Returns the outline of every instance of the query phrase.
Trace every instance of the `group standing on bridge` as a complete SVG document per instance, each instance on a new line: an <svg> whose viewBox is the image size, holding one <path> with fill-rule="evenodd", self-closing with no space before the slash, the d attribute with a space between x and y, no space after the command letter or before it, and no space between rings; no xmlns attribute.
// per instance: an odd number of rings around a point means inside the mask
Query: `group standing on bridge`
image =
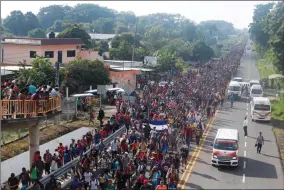
<svg viewBox="0 0 284 190"><path fill-rule="evenodd" d="M37 86L35 83L27 84L21 88L17 80L6 80L1 86L1 100L2 108L1 112L2 118L0 119L12 119L15 114L17 118L22 117L27 113L26 117L38 116L38 114L45 114L52 109L50 106L48 101L50 98L61 97L61 95L58 86L54 86L50 83L47 85L41 85ZM42 105L41 100L47 101L47 104Z"/></svg>
<svg viewBox="0 0 284 190"><path fill-rule="evenodd" d="M236 71L245 48L245 42L233 48L229 54L219 60L213 60L206 64L197 66L198 72L190 70L183 73L167 72L165 80L168 84L162 85L158 83L145 85L140 96L136 96L136 102L121 101L117 105L117 113L92 133L86 134L82 139L75 141L75 139L70 140L70 145L60 145L52 154L48 149L42 158L40 152L35 153L34 164L28 172L24 167L23 172L17 180L13 173L8 182L10 189L18 188L19 181L22 183L22 190L31 185L36 189L61 189L61 184L54 178L44 187L39 183L44 171L48 174L77 157L82 155L87 149L91 149L91 153L81 157L79 166L72 168L71 176L72 180L71 189L76 190L89 189L93 190L100 189L127 189L131 188L144 190L151 189L176 189L179 182L179 173L185 171L191 145L195 141L196 145L200 144L206 125L216 112L218 105L223 104L227 84L231 77ZM102 141L124 124L128 132L121 138L114 139L108 147ZM152 124L154 122L167 121L167 128L157 130Z"/></svg>

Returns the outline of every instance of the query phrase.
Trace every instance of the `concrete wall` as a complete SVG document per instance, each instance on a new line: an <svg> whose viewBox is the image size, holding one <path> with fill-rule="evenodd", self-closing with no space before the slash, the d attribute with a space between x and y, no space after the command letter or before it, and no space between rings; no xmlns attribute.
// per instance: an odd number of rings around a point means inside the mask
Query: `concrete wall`
<svg viewBox="0 0 284 190"><path fill-rule="evenodd" d="M140 73L142 72L137 70L133 70L131 71L117 71L119 72L111 71L109 72L111 80L113 83L116 82L118 83L117 87L123 88L127 83L128 85L128 80L130 80L130 85L133 91L134 90L136 89L136 75L142 74Z"/></svg>
<svg viewBox="0 0 284 190"><path fill-rule="evenodd" d="M103 58L97 54L99 53L95 51L82 50L78 49L76 49L76 44L70 45L46 45L41 46L23 45L7 44L3 44L4 54L3 59L3 63L6 65L15 65L19 64L19 60L20 61L26 60L27 64L29 64L36 58L30 58L30 51L36 51L37 56L43 56L45 55L45 51L54 51L54 57L52 58L47 58L53 63L54 63L58 61L58 51L62 51L62 63L68 63L68 62L80 57L83 59L88 59L93 60L98 59L103 60ZM76 52L76 56L74 57L67 57L67 51L70 50L75 50Z"/></svg>

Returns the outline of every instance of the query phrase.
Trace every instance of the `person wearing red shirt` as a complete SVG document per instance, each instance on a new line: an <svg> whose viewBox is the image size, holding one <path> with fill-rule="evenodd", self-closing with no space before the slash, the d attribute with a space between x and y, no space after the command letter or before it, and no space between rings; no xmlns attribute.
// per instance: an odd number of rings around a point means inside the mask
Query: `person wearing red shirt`
<svg viewBox="0 0 284 190"><path fill-rule="evenodd" d="M40 151L36 151L33 158L34 163L39 161L40 153Z"/></svg>
<svg viewBox="0 0 284 190"><path fill-rule="evenodd" d="M107 136L107 132L104 128L102 131L101 129L101 139L104 140Z"/></svg>
<svg viewBox="0 0 284 190"><path fill-rule="evenodd" d="M190 143L190 127L188 126L186 126L184 131L184 135L186 142L186 143L189 147Z"/></svg>
<svg viewBox="0 0 284 190"><path fill-rule="evenodd" d="M120 146L121 150L121 152L129 152L128 149L128 144L127 144L125 139L124 138L121 142Z"/></svg>

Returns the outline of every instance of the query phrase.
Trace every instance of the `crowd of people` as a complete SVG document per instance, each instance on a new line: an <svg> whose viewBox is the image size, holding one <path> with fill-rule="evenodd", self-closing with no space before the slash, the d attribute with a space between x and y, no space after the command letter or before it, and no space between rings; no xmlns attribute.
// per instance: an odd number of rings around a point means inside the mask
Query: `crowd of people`
<svg viewBox="0 0 284 190"><path fill-rule="evenodd" d="M24 85L26 86L21 87L17 81L18 80L10 80L8 79L4 81L4 82L1 86L0 93L1 91L1 100L16 100L10 102L6 101L2 101L2 119L7 119L11 118L14 113L21 117L21 115L19 114L25 113L24 106L20 103L24 103L25 100L32 100L36 102L36 110L32 110L33 107L32 102L26 102L27 104L27 110L31 112L36 112L36 115L41 106L40 101L41 100L47 100L50 98L56 97L60 97L61 96L58 87L51 84L51 82L46 85L37 85L34 83ZM28 114L27 116L33 116Z"/></svg>
<svg viewBox="0 0 284 190"><path fill-rule="evenodd" d="M157 83L144 85L142 94L136 96L136 100L132 102L117 99L117 113L110 118L106 123L101 122L101 126L92 133L88 133L79 141L72 140L70 145L60 145L52 155L48 149L42 158L39 152L35 153L34 164L28 173L24 167L19 179L15 180L14 173L8 183L11 189L15 189L21 180L23 190L26 185L32 184L35 189L61 189L61 185L53 176L48 184L43 188L40 182L43 172L50 173L75 158L81 155L80 164L72 169L71 176L72 180L70 189L74 190L91 189L89 190L131 189L149 190L156 189L176 189L179 182L179 174L183 172L187 165L187 161L192 143L199 145L208 120L213 117L218 106L223 104L227 84L237 70L244 50L245 42L233 48L229 54L219 60L213 60L206 64L198 66L196 71L189 70L184 73L174 72L166 72L164 80L168 83L162 86ZM117 130L125 124L127 131L122 138L116 138L107 147L102 140ZM167 121L167 129L159 130L150 124L154 121ZM82 155L89 147L92 152L88 155Z"/></svg>

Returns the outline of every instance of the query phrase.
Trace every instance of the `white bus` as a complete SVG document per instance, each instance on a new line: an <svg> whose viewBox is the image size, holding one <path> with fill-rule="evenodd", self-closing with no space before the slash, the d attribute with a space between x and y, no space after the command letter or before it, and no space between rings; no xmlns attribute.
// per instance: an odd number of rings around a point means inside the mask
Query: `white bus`
<svg viewBox="0 0 284 190"><path fill-rule="evenodd" d="M251 104L251 115L252 121L260 120L265 121L270 121L271 119L271 107L270 100L268 98L264 97L254 97L251 101L250 106Z"/></svg>

